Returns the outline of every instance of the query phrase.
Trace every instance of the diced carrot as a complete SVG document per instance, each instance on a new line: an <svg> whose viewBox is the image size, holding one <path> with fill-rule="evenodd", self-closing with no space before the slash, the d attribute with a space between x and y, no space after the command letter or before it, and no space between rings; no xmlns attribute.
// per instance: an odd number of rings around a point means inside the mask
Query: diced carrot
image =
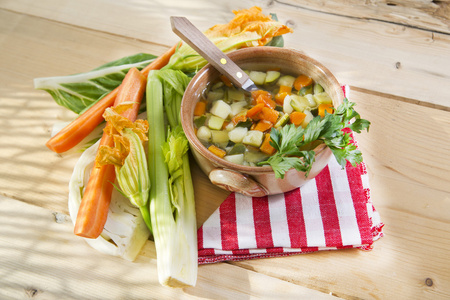
<svg viewBox="0 0 450 300"><path fill-rule="evenodd" d="M221 149L214 145L212 145L207 149L210 151L215 155L221 158L222 158L226 155L226 151Z"/></svg>
<svg viewBox="0 0 450 300"><path fill-rule="evenodd" d="M271 96L270 98L270 96L261 94L262 95L259 95L256 101L256 103L262 103L267 107L272 108L272 109L276 107L276 104L274 100L273 101Z"/></svg>
<svg viewBox="0 0 450 300"><path fill-rule="evenodd" d="M292 92L292 87L286 86L281 85L278 92L275 96L275 100L278 104L283 105L284 100L286 96L291 94Z"/></svg>
<svg viewBox="0 0 450 300"><path fill-rule="evenodd" d="M267 131L268 130L273 127L273 123L270 122L270 121L262 119L263 120L258 121L253 129L253 130L257 130L263 132Z"/></svg>
<svg viewBox="0 0 450 300"><path fill-rule="evenodd" d="M97 238L103 230L107 217L113 189L113 183L116 177L114 165L107 165L97 166L95 165L92 170L80 205L75 225L74 232L76 235L88 238ZM136 68L132 68L128 72L123 81L114 103L114 107L124 102L134 102L133 106L121 115L135 122L138 113L140 104L144 95L146 83L146 78ZM104 132L100 142L100 146L105 145L113 147L113 138Z"/></svg>
<svg viewBox="0 0 450 300"><path fill-rule="evenodd" d="M271 141L270 134L271 133L266 133L263 141L260 147L261 152L265 153L269 155L273 155L276 151L276 149L270 145L270 139Z"/></svg>
<svg viewBox="0 0 450 300"><path fill-rule="evenodd" d="M267 107L263 107L255 119L259 119L266 120L274 124L277 122L279 116L279 112L273 109Z"/></svg>
<svg viewBox="0 0 450 300"><path fill-rule="evenodd" d="M98 125L104 121L103 114L106 109L114 104L120 88L120 85L87 110L68 125L47 141L46 146L51 150L57 153L65 152L71 149L78 144L95 129ZM179 44L177 44L164 53L143 69L142 68L141 73L146 79L150 70L156 70L161 68L167 64Z"/></svg>
<svg viewBox="0 0 450 300"><path fill-rule="evenodd" d="M194 109L194 116L201 116L205 113L206 109L206 101L198 101Z"/></svg>
<svg viewBox="0 0 450 300"><path fill-rule="evenodd" d="M245 112L241 113L236 114L233 118L232 116L231 122L232 121L234 125L236 125L240 122L245 122L247 119L247 113Z"/></svg>
<svg viewBox="0 0 450 300"><path fill-rule="evenodd" d="M225 129L227 127L230 122L230 121L225 120L223 123L222 128L223 129Z"/></svg>
<svg viewBox="0 0 450 300"><path fill-rule="evenodd" d="M253 118L266 106L263 103L258 103L247 111L247 117L254 119Z"/></svg>
<svg viewBox="0 0 450 300"><path fill-rule="evenodd" d="M296 126L300 126L306 117L306 114L302 112L296 111L295 111L290 114L290 122Z"/></svg>
<svg viewBox="0 0 450 300"><path fill-rule="evenodd" d="M302 87L308 86L312 84L312 79L309 77L305 75L301 75L297 77L294 82L294 88L299 91Z"/></svg>
<svg viewBox="0 0 450 300"><path fill-rule="evenodd" d="M251 104L254 105L258 104L257 103L257 100L260 95L264 95L270 98L273 96L267 91L263 90L256 90L251 92L252 100Z"/></svg>
<svg viewBox="0 0 450 300"><path fill-rule="evenodd" d="M318 108L318 115L322 117L326 116L325 115L325 112L332 113L333 113L333 106L330 104L320 104Z"/></svg>
<svg viewBox="0 0 450 300"><path fill-rule="evenodd" d="M220 78L224 84L228 87L232 87L232 84L229 78L224 75L221 75Z"/></svg>

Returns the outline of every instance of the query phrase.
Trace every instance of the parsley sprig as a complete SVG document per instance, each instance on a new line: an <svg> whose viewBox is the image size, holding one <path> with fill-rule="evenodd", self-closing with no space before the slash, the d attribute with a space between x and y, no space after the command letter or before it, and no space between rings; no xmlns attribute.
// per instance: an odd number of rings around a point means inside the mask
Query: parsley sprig
<svg viewBox="0 0 450 300"><path fill-rule="evenodd" d="M351 141L351 131L358 133L364 130L368 130L370 125L369 121L361 118L359 114L354 110L355 103L347 101L349 99L344 99L343 103L331 114L327 112L323 118L319 116L313 118L305 128L301 126L297 127L293 124L286 125L279 129L272 128L271 133L271 139L270 144L278 151L265 161L258 163L261 165L270 165L274 171L277 178L284 178L285 173L292 168L305 173L308 176L315 158L314 148L322 142L331 150L339 164L344 168L348 160L354 166L362 161L362 154Z"/></svg>

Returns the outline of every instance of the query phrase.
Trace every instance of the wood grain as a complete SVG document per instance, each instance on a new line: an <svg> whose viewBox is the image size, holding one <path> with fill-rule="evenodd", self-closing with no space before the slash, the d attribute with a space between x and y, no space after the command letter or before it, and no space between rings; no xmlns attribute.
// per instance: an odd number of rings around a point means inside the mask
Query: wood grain
<svg viewBox="0 0 450 300"><path fill-rule="evenodd" d="M26 15L47 19L51 21L111 34L111 36L126 37L169 47L179 40L171 30L169 19L171 15L181 15L187 17L197 28L205 30L215 24L228 22L233 16L232 10L248 8L254 5L260 5L266 13L276 13L279 20L293 28L294 34L285 35L285 45L302 51L320 61L332 71L341 83L448 107L450 96L450 91L444 88L450 80L450 60L447 55L450 42L450 33L427 27L423 24L420 28L396 22L388 22L372 16L381 11L394 13L399 8L404 10L409 19L421 21L417 14L421 12L420 0L403 2L397 1L327 1L325 6L324 2L304 1L243 1L231 0L219 5L203 0L190 1L189 4L181 4L176 0L160 1L145 5L133 0L114 2L103 0L97 0L93 6L89 0L72 1L68 0L49 0L37 2L30 0L1 1L0 8ZM214 11L215 17L211 18L206 14L199 14L198 11ZM448 8L448 1L437 4L427 1L429 6L438 5ZM82 16L77 15L79 10L84 12ZM395 7L386 3L396 3Z"/></svg>
<svg viewBox="0 0 450 300"><path fill-rule="evenodd" d="M238 298L292 298L296 295L314 299L331 295L346 299L450 299L450 221L448 213L450 209L450 89L450 36L448 32L448 1L337 1L231 1L221 2L197 0L182 2L174 0L146 2L140 1L2 0L0 4L0 234L0 298L13 299L33 298L38 299L155 298L159 299ZM261 5L265 12L276 12L279 19L294 28L294 34L285 36L285 45L303 51L325 64L341 82L351 85L350 100L355 102L361 115L372 122L370 132L356 136L369 171L372 199L385 225L385 235L370 252L350 250L200 266L198 287L182 290L167 290L157 284L154 245L149 240L135 264L98 253L72 234L72 225L66 220L68 183L77 154L61 157L50 152L45 146L54 122L74 116L57 106L46 92L33 90L33 77L66 75L89 70L114 59L141 52L161 54L179 39L171 32L169 15L187 16L197 27L205 29L217 23L226 23L232 16L231 10ZM213 185L192 160L198 226L202 224L229 194ZM205 15L202 11L215 11L215 18ZM55 223L55 214L63 219L62 223Z"/></svg>

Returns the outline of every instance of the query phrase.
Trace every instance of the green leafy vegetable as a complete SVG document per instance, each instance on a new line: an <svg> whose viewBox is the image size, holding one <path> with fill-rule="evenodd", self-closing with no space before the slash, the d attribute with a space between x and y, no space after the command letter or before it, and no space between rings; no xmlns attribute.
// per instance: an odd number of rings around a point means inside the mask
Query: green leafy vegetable
<svg viewBox="0 0 450 300"><path fill-rule="evenodd" d="M351 141L351 131L359 133L363 130L369 129L370 122L361 118L359 114L353 108L355 104L344 99L343 103L335 110L333 114L326 113L322 119L320 116L315 117L305 128L297 127L293 124L287 125L279 129L272 128L271 133L271 140L270 144L278 151L259 165L270 165L274 171L277 178L284 178L285 173L292 168L305 173L307 177L314 161L314 151L310 149L322 142L328 146L333 153L338 163L344 168L348 160L353 166L362 161L362 157L361 153Z"/></svg>
<svg viewBox="0 0 450 300"><path fill-rule="evenodd" d="M128 56L112 62L103 65L91 71L74 75L42 78L36 78L34 81L35 88L47 91L52 96L56 103L78 114L82 113L86 109L120 85L129 69L133 67L141 69L154 60L156 56L149 54L140 54Z"/></svg>
<svg viewBox="0 0 450 300"><path fill-rule="evenodd" d="M153 71L149 73L147 85L147 116L149 124L149 144L148 157L151 186L149 201L153 235L157 254L157 265L159 281L162 285L174 287L194 286L196 282L198 265L196 214L193 187L189 164L188 151L188 142L181 127L179 119L181 98L190 78L180 71L168 70ZM166 111L170 129L165 130L164 108Z"/></svg>

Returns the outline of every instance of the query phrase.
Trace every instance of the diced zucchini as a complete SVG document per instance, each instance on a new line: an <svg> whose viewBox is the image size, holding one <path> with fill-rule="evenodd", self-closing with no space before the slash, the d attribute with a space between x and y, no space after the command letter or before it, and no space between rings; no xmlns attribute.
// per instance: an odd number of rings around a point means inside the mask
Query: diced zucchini
<svg viewBox="0 0 450 300"><path fill-rule="evenodd" d="M266 72L256 71L250 71L249 76L252 81L256 84L259 85L263 85L265 82L266 76Z"/></svg>
<svg viewBox="0 0 450 300"><path fill-rule="evenodd" d="M231 116L234 116L243 111L244 107L248 104L247 103L246 101L238 101L240 102L236 102L230 105L231 109Z"/></svg>
<svg viewBox="0 0 450 300"><path fill-rule="evenodd" d="M244 160L250 164L248 165L254 165L259 162L266 160L269 156L266 154L262 152L258 151L250 151L252 150L248 151L244 154Z"/></svg>
<svg viewBox="0 0 450 300"><path fill-rule="evenodd" d="M212 130L211 133L211 142L217 145L222 148L225 148L227 145L229 140L228 133L228 132L220 130Z"/></svg>
<svg viewBox="0 0 450 300"><path fill-rule="evenodd" d="M332 104L332 100L330 96L325 92L321 92L323 93L314 94L313 98L318 105L323 104Z"/></svg>
<svg viewBox="0 0 450 300"><path fill-rule="evenodd" d="M308 102L308 100L304 97L297 95L291 95L291 103L290 103L294 110L302 112L307 108L309 107Z"/></svg>
<svg viewBox="0 0 450 300"><path fill-rule="evenodd" d="M261 144L264 136L263 132L256 130L249 130L243 139L242 142L245 144L257 147L260 147Z"/></svg>
<svg viewBox="0 0 450 300"><path fill-rule="evenodd" d="M295 77L288 75L284 75L279 78L277 82L277 85L282 86L280 85L291 87L293 87L293 85L295 81Z"/></svg>
<svg viewBox="0 0 450 300"><path fill-rule="evenodd" d="M229 115L231 113L231 109L230 105L226 103L222 100L218 100L214 102L210 110L210 112L214 115L223 119L226 119Z"/></svg>
<svg viewBox="0 0 450 300"><path fill-rule="evenodd" d="M266 74L265 82L266 84L270 84L270 83L274 82L280 77L281 73L277 71L267 71Z"/></svg>
<svg viewBox="0 0 450 300"><path fill-rule="evenodd" d="M308 94L303 97L307 100L308 106L312 108L317 107L317 104L312 94Z"/></svg>
<svg viewBox="0 0 450 300"><path fill-rule="evenodd" d="M206 97L207 101L212 102L221 99L223 99L224 95L224 90L219 88L219 89L212 90L207 93Z"/></svg>
<svg viewBox="0 0 450 300"><path fill-rule="evenodd" d="M292 99L290 95L288 95L284 98L283 103L283 112L286 114L290 114L294 110L292 105L291 104Z"/></svg>
<svg viewBox="0 0 450 300"><path fill-rule="evenodd" d="M205 142L209 142L211 138L211 131L208 127L204 126L201 126L197 131L197 138L202 141Z"/></svg>
<svg viewBox="0 0 450 300"><path fill-rule="evenodd" d="M313 86L311 83L311 85L303 87L300 89L299 94L300 96L304 96L308 94L312 94L313 92Z"/></svg>
<svg viewBox="0 0 450 300"><path fill-rule="evenodd" d="M306 116L301 125L304 129L314 117L310 111L309 110L305 110L304 112L306 115Z"/></svg>
<svg viewBox="0 0 450 300"><path fill-rule="evenodd" d="M194 119L194 123L197 128L199 128L204 125L207 118L206 115L201 115L203 116L195 117Z"/></svg>
<svg viewBox="0 0 450 300"><path fill-rule="evenodd" d="M234 89L230 88L228 91L228 99L231 101L244 101L245 99L245 95L243 90Z"/></svg>
<svg viewBox="0 0 450 300"><path fill-rule="evenodd" d="M288 113L287 113L283 115L282 115L274 126L276 128L278 128L284 126L288 122L290 118Z"/></svg>
<svg viewBox="0 0 450 300"><path fill-rule="evenodd" d="M314 94L318 94L324 92L324 90L322 86L320 84L316 83L314 86L313 90Z"/></svg>
<svg viewBox="0 0 450 300"><path fill-rule="evenodd" d="M225 120L222 118L218 117L214 115L211 115L208 120L208 127L213 130L220 130L222 127Z"/></svg>
<svg viewBox="0 0 450 300"><path fill-rule="evenodd" d="M234 129L228 132L228 136L231 141L235 143L241 143L246 135L247 135L248 129L245 127L235 127Z"/></svg>
<svg viewBox="0 0 450 300"><path fill-rule="evenodd" d="M244 161L244 155L242 152L241 154L227 155L224 158L225 160L230 162L233 163L237 164L242 165Z"/></svg>
<svg viewBox="0 0 450 300"><path fill-rule="evenodd" d="M243 154L246 150L246 146L241 143L236 143L230 150L228 153L230 155L239 154Z"/></svg>

